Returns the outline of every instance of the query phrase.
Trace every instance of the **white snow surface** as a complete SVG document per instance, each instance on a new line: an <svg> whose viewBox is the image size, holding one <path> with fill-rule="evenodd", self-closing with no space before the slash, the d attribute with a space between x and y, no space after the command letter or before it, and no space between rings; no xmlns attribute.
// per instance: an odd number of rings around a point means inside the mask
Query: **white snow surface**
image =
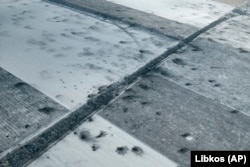
<svg viewBox="0 0 250 167"><path fill-rule="evenodd" d="M5 0L0 2L0 66L55 100L69 109L73 110L85 103L89 94L98 92L98 87L108 85L121 80L123 77L132 73L145 64L165 51L169 46L174 44L176 41L156 36L140 30L132 28L124 24L107 21L75 11L55 5L38 0Z"/></svg>
<svg viewBox="0 0 250 167"><path fill-rule="evenodd" d="M99 116L95 116L93 122L85 122L75 131L79 134L74 134L73 132L67 136L58 143L52 147L40 157L27 167L84 167L82 166L91 167L177 167L177 164L165 157L160 154L131 136L127 134L109 122ZM91 133L88 136L88 140L80 140L79 135L82 131ZM143 153L139 155L135 153L130 150L135 146L142 148ZM119 154L116 151L117 147L127 147L128 149L125 154ZM105 135L103 137L95 138L103 131ZM94 152L92 149L93 145L97 148Z"/></svg>
<svg viewBox="0 0 250 167"><path fill-rule="evenodd" d="M211 0L106 0L108 1L141 11L159 16L165 18L179 22L191 25L197 27L203 27L216 20L234 8L233 6Z"/></svg>
<svg viewBox="0 0 250 167"><path fill-rule="evenodd" d="M236 48L240 48L245 50L250 51L250 27L249 29L250 21L250 17L248 16L239 16L232 18L210 30L208 33L202 35L202 37L209 38L223 44L229 45Z"/></svg>

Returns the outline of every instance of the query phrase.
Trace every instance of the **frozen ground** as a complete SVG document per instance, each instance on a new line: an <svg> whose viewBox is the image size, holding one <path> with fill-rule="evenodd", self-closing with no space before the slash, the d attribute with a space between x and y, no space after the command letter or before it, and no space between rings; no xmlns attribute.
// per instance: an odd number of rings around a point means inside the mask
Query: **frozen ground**
<svg viewBox="0 0 250 167"><path fill-rule="evenodd" d="M54 5L38 0L14 0L12 1L1 1L0 10L0 48L1 52L0 57L0 66L6 70L24 81L69 109L73 110L87 102L88 95L97 92L99 87L109 85L122 79L165 51L172 45L176 44L177 41L139 30L124 24L112 22L84 14ZM95 140L91 142L81 141L77 135L70 135L52 149L50 159L41 157L33 166L73 166L82 166L87 163L90 166L100 166L100 164L108 167L112 165L124 167L131 166L138 163L138 166L177 166L175 164L152 149L101 118L97 117L94 123L83 124L79 130L87 129L96 135L102 130L109 134L105 137ZM123 152L123 146L129 147L128 153L124 155L118 153ZM56 121L66 115L64 112L55 119L50 119L50 121ZM31 138L22 137L20 139L22 144ZM133 146L138 146L143 149L143 153L137 148L132 152ZM42 131L40 127L34 132L35 135ZM45 122L42 130L49 125ZM49 118L48 114L43 115ZM91 149L97 149L95 152Z"/></svg>
<svg viewBox="0 0 250 167"><path fill-rule="evenodd" d="M174 162L153 150L158 148L166 156L179 163L178 158L186 156L185 164L189 163L187 154L193 149L200 148L242 148L249 147L248 139L249 132L247 128L249 107L248 80L249 71L248 60L248 45L243 42L249 41L245 35L249 33L243 30L249 28L241 20L233 19L221 25L226 27L223 33L221 28L216 28L209 32L210 36L197 39L187 47L170 56L168 60L154 74L164 80L159 83L149 75L147 84L144 79L139 80L145 84L138 84L137 91L133 91L134 86L127 90L119 100L123 105L126 100L126 108L120 105L99 114L113 122L108 122L100 116L96 116L83 124L45 152L42 156L32 163L28 167L80 166L116 166L120 167L147 166L177 166ZM150 60L158 56L171 45L176 44L176 41L138 30L121 23L112 22L77 12L37 0L5 0L0 2L0 66L20 78L69 109L72 110L85 103L89 94L97 92L98 88L119 81L125 76L130 74ZM144 1L120 1L115 3L124 3L129 2L130 7L161 16L158 12L164 14L166 18L200 27L207 25L233 8L232 6L209 0L173 1L148 1L146 6L159 11L150 11L146 8L140 9ZM127 132L141 139L148 139L150 147L131 136ZM240 23L242 40L237 39L237 23ZM43 106L39 110L50 112L48 107ZM220 40L232 34L232 38ZM243 21L247 23L248 19L242 16ZM131 119L124 120L130 113ZM231 30L227 30L231 25L235 26ZM29 129L25 124L21 129ZM163 10L159 7L164 7L169 10ZM218 141L223 141L218 147ZM164 131L162 127L170 129ZM138 90L144 93L137 94ZM131 129L125 132L126 127ZM142 129L143 133L136 131ZM156 96L151 96L153 91ZM241 108L236 108L238 104ZM238 111L243 111L244 115ZM221 104L226 104L230 107Z"/></svg>
<svg viewBox="0 0 250 167"><path fill-rule="evenodd" d="M28 167L74 167L81 167L85 166L92 167L136 167L134 166L143 167L177 167L177 164L171 161L162 155L153 150L145 144L130 136L109 122L98 116L95 116L91 122L85 122L78 128L50 149L39 158L32 163Z"/></svg>
<svg viewBox="0 0 250 167"><path fill-rule="evenodd" d="M245 2L247 0L213 0L215 1L224 3L235 6L239 6Z"/></svg>
<svg viewBox="0 0 250 167"><path fill-rule="evenodd" d="M249 28L250 22L250 17L248 16L240 16L233 18L214 28L214 29L203 35L203 37L209 38L215 40L216 42L232 46L236 48L241 48L243 53L245 49L246 51L244 52L250 51L250 32Z"/></svg>
<svg viewBox="0 0 250 167"><path fill-rule="evenodd" d="M203 27L216 20L220 17L234 8L233 6L223 3L218 2L211 0L182 0L178 1L174 0L147 0L149 1L141 0L108 0L108 1L122 5L142 11L179 22L192 25L196 27Z"/></svg>
<svg viewBox="0 0 250 167"><path fill-rule="evenodd" d="M70 109L74 109L85 103L89 94L96 93L99 87L107 85L120 80L125 76L130 74L150 60L164 52L167 48L176 41L146 33L136 29L130 28L126 25L119 23L114 23L107 21L102 21L102 18L96 18L54 5L49 4L38 0L16 0L1 2L0 11L1 22L0 25L0 66L52 98L63 105Z"/></svg>

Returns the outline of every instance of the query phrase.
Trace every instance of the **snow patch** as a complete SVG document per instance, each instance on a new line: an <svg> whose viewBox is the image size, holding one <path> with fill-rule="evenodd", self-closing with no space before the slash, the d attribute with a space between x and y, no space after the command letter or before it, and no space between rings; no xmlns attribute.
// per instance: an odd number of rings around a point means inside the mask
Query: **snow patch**
<svg viewBox="0 0 250 167"><path fill-rule="evenodd" d="M165 18L179 22L191 25L197 27L203 27L216 20L234 8L232 5L225 4L211 0L159 0L146 0L148 1L142 0L106 0L115 3L132 8L138 10Z"/></svg>

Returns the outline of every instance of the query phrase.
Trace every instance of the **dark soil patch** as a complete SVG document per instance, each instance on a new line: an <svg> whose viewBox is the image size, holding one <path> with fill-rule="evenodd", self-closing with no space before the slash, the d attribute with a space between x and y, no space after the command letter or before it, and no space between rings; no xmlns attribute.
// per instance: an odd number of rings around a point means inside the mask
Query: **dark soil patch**
<svg viewBox="0 0 250 167"><path fill-rule="evenodd" d="M46 114L49 115L54 111L55 111L55 109L51 107L45 106L47 107L45 107L38 109L38 111Z"/></svg>
<svg viewBox="0 0 250 167"><path fill-rule="evenodd" d="M84 141L88 142L92 140L92 138L90 132L87 130L82 130L79 134L79 138Z"/></svg>
<svg viewBox="0 0 250 167"><path fill-rule="evenodd" d="M116 148L116 152L121 155L125 155L128 151L129 150L127 146L121 146L123 147L118 147Z"/></svg>
<svg viewBox="0 0 250 167"><path fill-rule="evenodd" d="M98 145L94 144L91 146L92 150L92 151L96 151L101 147Z"/></svg>
<svg viewBox="0 0 250 167"><path fill-rule="evenodd" d="M96 137L96 138L100 138L106 136L107 134L108 133L104 131L100 131L100 132Z"/></svg>
<svg viewBox="0 0 250 167"><path fill-rule="evenodd" d="M183 59L177 58L176 58L172 60L172 62L178 65L180 65L185 66L186 64Z"/></svg>
<svg viewBox="0 0 250 167"><path fill-rule="evenodd" d="M136 154L137 155L142 155L143 153L143 149L142 148L138 146L134 146L132 149L132 152Z"/></svg>

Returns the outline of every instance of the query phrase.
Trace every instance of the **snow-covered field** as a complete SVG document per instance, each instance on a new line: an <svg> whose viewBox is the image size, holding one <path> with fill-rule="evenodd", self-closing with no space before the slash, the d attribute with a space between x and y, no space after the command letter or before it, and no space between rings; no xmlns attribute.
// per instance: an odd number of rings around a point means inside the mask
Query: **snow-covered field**
<svg viewBox="0 0 250 167"><path fill-rule="evenodd" d="M102 18L96 18L38 0L6 0L0 2L0 66L52 98L66 107L70 109L74 109L86 102L88 94L97 93L98 87L107 85L120 80L125 76L130 74L150 60L164 52L174 41L153 35L131 28L126 25L119 23L114 23L107 21L102 21Z"/></svg>
<svg viewBox="0 0 250 167"><path fill-rule="evenodd" d="M112 22L84 14L37 0L0 0L0 66L23 80L66 107L72 110L85 103L89 94L98 92L98 87L107 85L119 81L125 76L130 74L149 61L164 52L171 45L175 45L176 41L161 37L129 27L125 24ZM113 125L99 116L95 116L93 122L85 122L76 130L76 134L72 132L30 165L28 167L52 167L56 166L65 167L69 166L80 167L84 166L97 167L132 167L136 166L151 167L173 167L177 165L148 146ZM233 8L232 6L210 0L156 0L152 1L132 0L111 0L113 2L180 22L200 27L207 25Z"/></svg>
<svg viewBox="0 0 250 167"><path fill-rule="evenodd" d="M118 128L102 118L98 116L93 117L93 122L86 122L81 125L73 134L73 132L67 136L65 138L50 149L39 158L32 163L28 167L96 167L178 167L175 163L158 153L136 139L122 131ZM80 139L81 133L84 138Z"/></svg>
<svg viewBox="0 0 250 167"><path fill-rule="evenodd" d="M148 1L142 0L106 0L108 1L139 10L144 12L149 13L165 18L179 22L195 26L196 27L201 27L205 26L214 21L228 12L234 8L232 5L227 4L210 0L146 0Z"/></svg>
<svg viewBox="0 0 250 167"><path fill-rule="evenodd" d="M245 0L213 0L215 1L224 3L234 6L239 6L245 2L247 1Z"/></svg>
<svg viewBox="0 0 250 167"><path fill-rule="evenodd" d="M241 48L250 51L250 31L249 27L250 23L250 18L247 16L237 16L239 17L232 18L216 27L215 28L210 30L207 34L202 35L203 37L210 38L220 43L229 45L236 48Z"/></svg>
<svg viewBox="0 0 250 167"><path fill-rule="evenodd" d="M97 92L100 86L108 85L114 82L120 81L123 77L132 73L155 57L167 50L170 45L174 45L177 41L171 40L167 38L158 36L129 27L125 24L112 22L84 14L54 5L38 0L6 0L0 2L0 66L31 85L69 109L73 110L82 104L86 102L89 94ZM40 167L71 166L78 167L87 166L96 167L103 166L109 167L113 166L120 167L137 166L174 167L176 164L147 146L100 117L96 116L93 122L83 123L78 130L78 134L71 134L50 149L36 161L29 166L32 167ZM79 137L80 131L92 133L85 141L84 133L81 140ZM105 135L100 137L96 137L101 131L105 131Z"/></svg>

